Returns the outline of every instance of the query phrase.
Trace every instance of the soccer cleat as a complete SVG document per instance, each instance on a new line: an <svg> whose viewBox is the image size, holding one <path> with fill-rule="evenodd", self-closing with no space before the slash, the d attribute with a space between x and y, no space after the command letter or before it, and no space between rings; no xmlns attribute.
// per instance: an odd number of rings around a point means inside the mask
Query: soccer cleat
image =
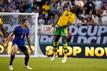
<svg viewBox="0 0 107 71"><path fill-rule="evenodd" d="M67 58L63 58L62 61L62 63L66 63Z"/></svg>
<svg viewBox="0 0 107 71"><path fill-rule="evenodd" d="M62 63L66 63L67 58L67 54L65 54L62 60Z"/></svg>
<svg viewBox="0 0 107 71"><path fill-rule="evenodd" d="M50 60L51 61L55 60L56 57L58 57L57 53L55 53Z"/></svg>
<svg viewBox="0 0 107 71"><path fill-rule="evenodd" d="M13 66L11 65L9 65L9 70L13 71L11 70L13 70Z"/></svg>
<svg viewBox="0 0 107 71"><path fill-rule="evenodd" d="M29 66L25 66L23 67L29 70L31 70L33 69Z"/></svg>

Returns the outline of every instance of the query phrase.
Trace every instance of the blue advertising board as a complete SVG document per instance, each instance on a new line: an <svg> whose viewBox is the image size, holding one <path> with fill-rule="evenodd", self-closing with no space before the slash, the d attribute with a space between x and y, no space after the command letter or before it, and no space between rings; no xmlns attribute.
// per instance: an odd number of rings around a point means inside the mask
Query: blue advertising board
<svg viewBox="0 0 107 71"><path fill-rule="evenodd" d="M98 25L92 26L93 25L83 26L75 25L71 25L69 28L69 32L72 33L72 38L71 38L69 43L68 41L68 50L69 48L68 56L75 57L84 57L88 58L86 57L91 58L106 58L107 54L107 26L96 26ZM53 39L53 35L42 35L44 34L40 35L39 40L39 44L40 48L43 53L44 54L50 56L53 54L53 50L52 52L53 47L52 45ZM60 43L59 49L57 51L59 55L59 56L63 56L62 47L62 38L59 39L59 45Z"/></svg>

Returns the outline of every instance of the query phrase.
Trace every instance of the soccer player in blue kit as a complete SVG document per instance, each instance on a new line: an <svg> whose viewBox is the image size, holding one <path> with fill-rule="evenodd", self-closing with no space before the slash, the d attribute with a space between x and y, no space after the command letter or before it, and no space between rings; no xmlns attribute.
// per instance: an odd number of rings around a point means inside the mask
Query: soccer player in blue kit
<svg viewBox="0 0 107 71"><path fill-rule="evenodd" d="M18 26L14 29L13 33L8 36L8 39L12 39L12 37L14 37L12 41L12 50L10 58L9 70L13 70L13 66L11 65L13 65L13 61L15 57L15 55L18 49L22 52L24 53L25 57L24 62L25 60L24 67L27 69L32 70L32 69L28 64L29 58L29 54L27 49L25 45L25 40L26 38L31 51L33 51L31 48L29 36L29 30L28 25L29 27L29 23L28 19L23 19L21 24L19 25L21 26Z"/></svg>

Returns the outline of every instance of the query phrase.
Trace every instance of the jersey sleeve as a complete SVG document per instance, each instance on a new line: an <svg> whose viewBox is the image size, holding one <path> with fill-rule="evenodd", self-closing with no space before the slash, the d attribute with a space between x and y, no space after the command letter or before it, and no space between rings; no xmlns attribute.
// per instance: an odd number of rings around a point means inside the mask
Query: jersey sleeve
<svg viewBox="0 0 107 71"><path fill-rule="evenodd" d="M29 28L26 28L25 33L26 31L26 36L28 36L30 32Z"/></svg>
<svg viewBox="0 0 107 71"><path fill-rule="evenodd" d="M13 33L15 36L18 32L19 30L20 32L20 26L18 26L14 28Z"/></svg>
<svg viewBox="0 0 107 71"><path fill-rule="evenodd" d="M3 22L1 18L0 19L0 24L3 25Z"/></svg>
<svg viewBox="0 0 107 71"><path fill-rule="evenodd" d="M17 27L15 27L13 31L13 34L16 34Z"/></svg>
<svg viewBox="0 0 107 71"><path fill-rule="evenodd" d="M69 20L71 24L74 24L76 19L76 18L75 14L71 13L69 16Z"/></svg>

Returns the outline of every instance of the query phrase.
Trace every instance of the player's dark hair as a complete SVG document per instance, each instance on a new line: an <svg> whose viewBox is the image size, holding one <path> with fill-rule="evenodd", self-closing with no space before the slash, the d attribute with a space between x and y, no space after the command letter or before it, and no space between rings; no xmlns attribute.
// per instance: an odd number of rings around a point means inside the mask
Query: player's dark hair
<svg viewBox="0 0 107 71"><path fill-rule="evenodd" d="M75 6L71 8L70 11L77 14L78 12L79 10L80 12L80 7L79 6Z"/></svg>
<svg viewBox="0 0 107 71"><path fill-rule="evenodd" d="M22 24L25 23L26 20L29 20L27 19L22 19Z"/></svg>
<svg viewBox="0 0 107 71"><path fill-rule="evenodd" d="M69 10L73 13L75 13L76 17L81 20L84 18L80 16L80 12L78 11L80 11L80 7L79 6L75 6L73 7Z"/></svg>

